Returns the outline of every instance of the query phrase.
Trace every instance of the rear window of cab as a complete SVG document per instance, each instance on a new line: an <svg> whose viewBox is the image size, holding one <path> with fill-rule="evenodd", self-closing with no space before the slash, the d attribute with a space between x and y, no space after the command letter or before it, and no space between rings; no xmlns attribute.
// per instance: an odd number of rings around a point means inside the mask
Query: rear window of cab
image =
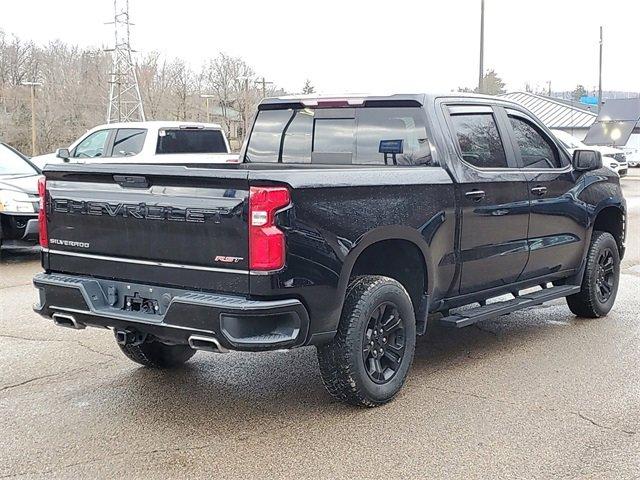
<svg viewBox="0 0 640 480"><path fill-rule="evenodd" d="M222 132L216 129L190 129L163 129L158 132L158 138L156 150L156 154L175 154L198 153L228 153L227 147Z"/></svg>
<svg viewBox="0 0 640 480"><path fill-rule="evenodd" d="M244 161L260 163L264 162L329 164L414 165L433 165L431 148L427 135L423 109L415 107L389 108L368 107L364 108L308 108L259 111L251 133Z"/></svg>

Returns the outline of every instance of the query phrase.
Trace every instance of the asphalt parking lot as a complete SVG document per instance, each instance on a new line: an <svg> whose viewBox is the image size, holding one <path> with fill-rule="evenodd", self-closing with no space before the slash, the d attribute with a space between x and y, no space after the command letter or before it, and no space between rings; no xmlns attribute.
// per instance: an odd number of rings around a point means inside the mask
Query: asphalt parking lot
<svg viewBox="0 0 640 480"><path fill-rule="evenodd" d="M435 328L429 337L419 339L414 364L402 393L393 403L377 409L356 409L333 401L322 386L313 348L280 353L214 355L199 352L185 368L167 372L142 369L121 355L110 331L91 329L78 332L55 327L30 310L36 295L30 279L40 268L37 253L21 252L6 255L0 263L0 478L575 478L640 478L640 255L640 169L622 180L630 211L628 245L617 303L609 317L597 320L577 320L561 301L456 331Z"/></svg>

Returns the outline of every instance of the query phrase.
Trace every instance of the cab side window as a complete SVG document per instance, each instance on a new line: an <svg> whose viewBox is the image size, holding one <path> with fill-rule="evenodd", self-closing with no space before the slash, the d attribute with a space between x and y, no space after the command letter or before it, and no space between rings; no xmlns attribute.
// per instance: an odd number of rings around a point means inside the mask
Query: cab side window
<svg viewBox="0 0 640 480"><path fill-rule="evenodd" d="M112 154L113 157L123 157L137 155L142 151L147 131L144 129L119 129L116 134Z"/></svg>
<svg viewBox="0 0 640 480"><path fill-rule="evenodd" d="M548 139L532 124L524 119L510 115L509 119L514 133L515 139L520 150L523 166L525 168L538 168L542 169L553 168L562 168L562 161L558 150L554 144Z"/></svg>
<svg viewBox="0 0 640 480"><path fill-rule="evenodd" d="M504 146L500 137L496 122L492 113L462 113L450 115L456 137L463 159L468 163L479 168L508 168Z"/></svg>
<svg viewBox="0 0 640 480"><path fill-rule="evenodd" d="M88 158L101 157L105 156L105 151L107 140L111 130L101 130L91 134L79 143L75 148L71 157L78 158Z"/></svg>

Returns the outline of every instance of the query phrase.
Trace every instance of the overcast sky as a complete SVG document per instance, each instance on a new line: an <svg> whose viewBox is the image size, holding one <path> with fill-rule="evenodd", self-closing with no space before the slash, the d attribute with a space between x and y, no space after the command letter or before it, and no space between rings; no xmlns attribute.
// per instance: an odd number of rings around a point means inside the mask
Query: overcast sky
<svg viewBox="0 0 640 480"><path fill-rule="evenodd" d="M440 92L477 84L480 0L408 1L404 0L370 1L329 0L315 1L292 1L130 0L130 12L133 23L132 44L139 52L159 51L169 56L181 56L197 70L205 60L221 51L242 57L260 74L291 92L300 91L306 77L322 92ZM598 43L598 26L605 27L604 69L603 82L605 90L640 91L640 53L639 49L640 0L486 0L485 69L496 69L511 91L524 89L525 83L541 86L551 79L553 90L571 90L580 82L590 89L597 87ZM110 27L103 24L113 16L113 0L0 0L0 30L44 44L55 39L84 46L106 46L113 40Z"/></svg>

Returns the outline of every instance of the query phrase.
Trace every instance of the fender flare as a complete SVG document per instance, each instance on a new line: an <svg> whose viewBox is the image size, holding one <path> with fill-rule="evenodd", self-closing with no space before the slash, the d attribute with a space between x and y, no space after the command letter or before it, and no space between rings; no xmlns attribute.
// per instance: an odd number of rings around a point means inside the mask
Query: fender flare
<svg viewBox="0 0 640 480"><path fill-rule="evenodd" d="M589 213L588 224L588 240L587 245L591 240L591 238L597 217L599 216L602 211L608 208L614 208L618 209L622 213L623 217L626 217L626 203L622 199L613 197L609 197L599 202L593 207L593 211Z"/></svg>
<svg viewBox="0 0 640 480"><path fill-rule="evenodd" d="M424 239L416 229L410 227L399 225L392 225L375 228L363 235L354 242L354 246L344 258L338 284L338 293L341 299L340 310L342 307L349 280L354 267L360 255L369 247L379 242L393 240L400 240L409 242L417 247L423 258L423 265L426 273L425 282L428 294L432 292L433 280L432 257Z"/></svg>

